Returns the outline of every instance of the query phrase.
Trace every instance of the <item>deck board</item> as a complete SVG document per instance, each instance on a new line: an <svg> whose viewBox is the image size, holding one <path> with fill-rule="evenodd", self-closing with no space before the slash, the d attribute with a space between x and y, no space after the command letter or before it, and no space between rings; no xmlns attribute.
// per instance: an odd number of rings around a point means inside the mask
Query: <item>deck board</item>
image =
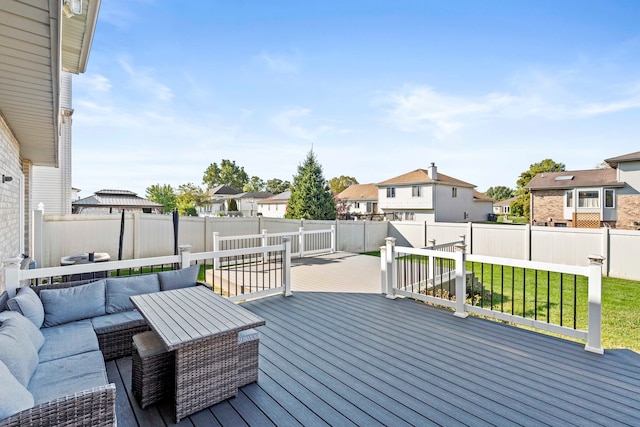
<svg viewBox="0 0 640 427"><path fill-rule="evenodd" d="M346 425L548 425L553 426L640 425L640 355L628 350L606 350L604 357L586 352L583 344L475 317L457 318L449 311L406 299L389 300L380 294L358 292L295 292L291 298L273 297L247 302L243 306L268 322L261 328L260 367L259 382L241 388L237 397L220 403L182 420L179 426ZM172 425L170 402L166 402L141 410L130 393L131 359L125 358L107 364L109 379L117 384L118 426ZM345 282L336 287L344 290Z"/></svg>

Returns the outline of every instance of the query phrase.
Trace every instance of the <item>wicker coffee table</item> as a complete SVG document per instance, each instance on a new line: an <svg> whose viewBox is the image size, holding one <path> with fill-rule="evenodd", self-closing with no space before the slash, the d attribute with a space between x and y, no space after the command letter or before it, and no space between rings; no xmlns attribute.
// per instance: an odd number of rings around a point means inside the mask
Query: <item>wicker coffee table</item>
<svg viewBox="0 0 640 427"><path fill-rule="evenodd" d="M238 383L238 332L244 330L264 325L265 321L247 310L216 294L209 288L201 286L139 295L130 297L151 328L158 334L167 351L173 351L175 359L175 415L176 423L187 416L221 401L237 395Z"/></svg>

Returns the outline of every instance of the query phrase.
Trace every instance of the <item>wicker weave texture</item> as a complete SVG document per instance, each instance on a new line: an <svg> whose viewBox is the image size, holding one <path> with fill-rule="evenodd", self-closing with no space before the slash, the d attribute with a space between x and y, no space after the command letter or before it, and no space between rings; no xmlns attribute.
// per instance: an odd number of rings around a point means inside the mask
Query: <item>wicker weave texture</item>
<svg viewBox="0 0 640 427"><path fill-rule="evenodd" d="M237 367L238 353L237 332L224 334L190 343L180 348L175 351L175 365L176 373L175 396L176 423L187 416L221 401L237 395Z"/></svg>
<svg viewBox="0 0 640 427"><path fill-rule="evenodd" d="M71 395L65 396L33 407L0 421L0 427L40 427L59 426L78 427L82 426L91 427L107 427L116 425L115 406L115 397L116 389L114 384L110 384L98 387Z"/></svg>
<svg viewBox="0 0 640 427"><path fill-rule="evenodd" d="M174 356L173 352L163 352L159 354L147 357L141 357L134 345L132 356L132 390L140 405L144 409L149 405L155 403L164 398L172 395L174 384Z"/></svg>
<svg viewBox="0 0 640 427"><path fill-rule="evenodd" d="M141 325L139 326L131 327L124 329L105 333L97 334L99 347L103 354L105 360L110 360L131 355L132 353L132 337L136 334L150 330L147 325Z"/></svg>
<svg viewBox="0 0 640 427"><path fill-rule="evenodd" d="M259 339L255 339L250 341L245 342L238 345L238 356L237 375L238 387L240 387L258 381Z"/></svg>

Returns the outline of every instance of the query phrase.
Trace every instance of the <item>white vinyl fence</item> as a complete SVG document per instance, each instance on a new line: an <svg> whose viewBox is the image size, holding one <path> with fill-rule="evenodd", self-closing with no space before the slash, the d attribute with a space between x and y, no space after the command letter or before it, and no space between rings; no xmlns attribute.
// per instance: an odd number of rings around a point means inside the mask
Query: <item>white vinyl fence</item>
<svg viewBox="0 0 640 427"><path fill-rule="evenodd" d="M359 253L378 251L386 237L394 237L400 246L421 248L434 244L460 240L464 236L469 254L582 266L589 255L596 254L604 257L603 274L640 281L640 263L636 259L636 254L640 253L640 231L607 229L582 229L477 223L434 223L402 221L314 221L271 218L179 217L178 244L189 243L195 252L213 251L213 233L217 232L222 237L259 234L265 229L269 233L298 233L301 227L306 231L336 227L335 250ZM34 240L29 251L39 267L58 266L62 257L89 252L105 252L110 254L112 260L117 260L121 227L121 215L66 215L62 216L44 215L42 211L34 211ZM122 254L124 259L160 256L174 253L173 225L171 216L135 213L125 214Z"/></svg>

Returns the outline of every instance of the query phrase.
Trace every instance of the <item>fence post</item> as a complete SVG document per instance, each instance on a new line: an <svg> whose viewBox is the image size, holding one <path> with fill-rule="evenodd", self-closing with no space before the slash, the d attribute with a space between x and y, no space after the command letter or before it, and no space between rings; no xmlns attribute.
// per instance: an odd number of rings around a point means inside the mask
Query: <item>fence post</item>
<svg viewBox="0 0 640 427"><path fill-rule="evenodd" d="M284 244L285 252L283 263L283 284L285 289L284 294L287 297L292 295L291 286L291 238L288 236L284 236L282 240Z"/></svg>
<svg viewBox="0 0 640 427"><path fill-rule="evenodd" d="M456 299L456 304L454 316L462 318L468 317L468 313L465 311L466 295L466 252L465 254L466 245L462 244L455 245L455 251L456 259L455 257L456 269L455 279Z"/></svg>
<svg viewBox="0 0 640 427"><path fill-rule="evenodd" d="M191 251L192 245L188 244L181 244L183 245L179 245L179 251L181 262L180 260L181 265L181 269L184 269L190 267L191 257Z"/></svg>
<svg viewBox="0 0 640 427"><path fill-rule="evenodd" d="M331 253L335 253L336 251L336 227L335 225L331 225Z"/></svg>
<svg viewBox="0 0 640 427"><path fill-rule="evenodd" d="M386 272L386 285L387 291L386 298L393 299L397 298L395 290L396 279L395 262L395 243L396 239L392 237L385 238L386 248L385 252Z"/></svg>
<svg viewBox="0 0 640 427"><path fill-rule="evenodd" d="M587 342L585 346L585 350L591 352L599 354L604 354L604 350L601 345L602 298L602 269L604 257L597 255L589 255L588 278L588 333Z"/></svg>
<svg viewBox="0 0 640 427"><path fill-rule="evenodd" d="M524 253L524 260L530 261L532 259L531 254L532 229L530 223L526 223L524 229L525 234Z"/></svg>
<svg viewBox="0 0 640 427"><path fill-rule="evenodd" d="M5 289L10 297L14 297L18 288L20 287L20 278L19 274L20 270L20 265L22 260L21 256L16 258L3 260L2 262L5 263L4 274L4 283Z"/></svg>
<svg viewBox="0 0 640 427"><path fill-rule="evenodd" d="M214 232L213 235L213 252L219 252L220 250L220 240L219 232ZM214 270L218 270L220 267L220 261L219 257L214 257L213 262L213 266Z"/></svg>
<svg viewBox="0 0 640 427"><path fill-rule="evenodd" d="M43 254L44 224L43 218L44 212L44 205L41 201L38 205L38 209L33 211L33 231L32 254L32 259L36 261L36 266L39 267L44 266L43 260L42 258Z"/></svg>
<svg viewBox="0 0 640 427"><path fill-rule="evenodd" d="M304 251L304 227L299 227L298 236L299 242L299 250L298 257L303 257Z"/></svg>

